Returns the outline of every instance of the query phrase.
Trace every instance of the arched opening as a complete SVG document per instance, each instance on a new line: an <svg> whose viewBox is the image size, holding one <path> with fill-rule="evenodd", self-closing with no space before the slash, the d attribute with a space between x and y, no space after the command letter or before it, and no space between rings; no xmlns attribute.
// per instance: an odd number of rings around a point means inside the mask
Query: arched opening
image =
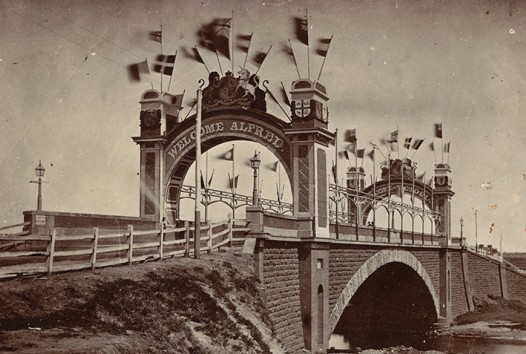
<svg viewBox="0 0 526 354"><path fill-rule="evenodd" d="M420 340L420 336L431 329L437 318L434 300L421 276L412 268L406 264L399 262L391 262L380 267L375 271L360 285L347 304L338 321L333 332L333 337L343 337L349 348L357 347L364 348L379 348L397 345L415 346L415 341Z"/></svg>

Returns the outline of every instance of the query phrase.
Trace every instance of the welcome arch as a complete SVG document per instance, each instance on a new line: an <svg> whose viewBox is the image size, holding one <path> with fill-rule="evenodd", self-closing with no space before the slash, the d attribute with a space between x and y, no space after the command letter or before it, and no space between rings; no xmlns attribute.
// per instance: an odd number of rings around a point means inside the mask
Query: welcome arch
<svg viewBox="0 0 526 354"><path fill-rule="evenodd" d="M202 153L222 143L241 140L254 142L262 145L272 152L283 166L290 182L291 178L291 143L289 137L283 132L291 125L274 116L261 111L246 109L232 108L228 109L211 110L203 113L201 133L201 149ZM195 115L180 123L167 135L163 153L164 161L164 170L162 192L166 213L167 221L172 222L178 218L180 210L180 195L185 176L196 158L195 153L196 148L195 139Z"/></svg>

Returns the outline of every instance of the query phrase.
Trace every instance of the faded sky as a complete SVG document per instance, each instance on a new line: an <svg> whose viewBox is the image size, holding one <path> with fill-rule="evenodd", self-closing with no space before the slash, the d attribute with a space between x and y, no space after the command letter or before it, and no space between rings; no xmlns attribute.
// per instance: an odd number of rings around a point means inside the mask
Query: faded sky
<svg viewBox="0 0 526 354"><path fill-rule="evenodd" d="M29 183L40 158L45 168L44 208L48 210L138 215L139 165L138 148L130 137L139 135L139 97L150 84L129 82L126 67L147 57L151 62L160 51L158 43L150 41L147 34L163 25L163 53L179 51L171 91L179 94L185 89L187 101L194 97L198 80L208 76L204 66L182 55L183 49L193 46L199 26L217 17L229 17L234 10L236 33L254 34L251 52L274 46L259 73L277 96L282 80L287 88L297 76L295 67L280 48L291 37L302 76L307 76L306 48L294 38L292 16L300 16L309 8L311 48L311 77L316 78L322 61L314 53L319 38L334 36L321 81L327 88L329 96L330 130L357 128L359 146L370 148L369 139L378 140L399 126L400 137L427 138L414 159L418 164L417 174L425 171L431 176L435 158L427 143L433 141L433 123L443 122L444 142L451 141L450 163L453 173L453 233L458 235L460 216L465 220L464 234L474 244L474 208L478 210L478 243L498 245L499 235L503 235L505 251L526 251L526 122L526 2L522 1L227 1L20 1L2 0L0 4L0 111L0 225L22 222L22 210L33 210L36 205L36 185ZM214 158L228 149L227 144L210 151L211 168L216 168L213 188L226 187L226 164ZM242 163L253 153L254 145L239 150L238 172L246 178L242 192L250 195L250 169ZM274 198L276 174L264 171L263 197ZM218 70L216 58L203 51L207 65L213 70ZM269 102L269 111L281 118L285 117L277 105ZM244 55L238 50L235 56L236 69L244 61ZM372 161L364 160L367 175L372 173ZM346 160L340 162L340 176L344 175ZM273 161L273 157L263 152L264 163ZM160 89L159 75L155 75L153 85ZM492 236L488 233L490 223L496 224ZM223 71L231 65L223 59ZM482 186L489 181L491 189ZM253 72L253 63L246 66Z"/></svg>

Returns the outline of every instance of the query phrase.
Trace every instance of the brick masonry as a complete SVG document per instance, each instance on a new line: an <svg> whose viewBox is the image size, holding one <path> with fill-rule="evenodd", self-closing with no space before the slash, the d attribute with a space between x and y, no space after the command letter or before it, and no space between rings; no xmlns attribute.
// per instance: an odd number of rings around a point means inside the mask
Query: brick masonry
<svg viewBox="0 0 526 354"><path fill-rule="evenodd" d="M512 300L520 300L526 303L526 276L509 269L506 270L509 298Z"/></svg>
<svg viewBox="0 0 526 354"><path fill-rule="evenodd" d="M468 303L466 296L465 279L462 267L462 257L460 252L451 252L451 290L452 304L451 308L453 317L458 315L469 311Z"/></svg>
<svg viewBox="0 0 526 354"><path fill-rule="evenodd" d="M495 296L501 296L500 276L499 271L499 264L495 261L470 253L468 255L468 269L471 280L472 295L477 298L484 298L488 295Z"/></svg>
<svg viewBox="0 0 526 354"><path fill-rule="evenodd" d="M302 322L301 321L298 250L295 248L290 249L282 248L264 248L263 271L264 276L263 281L266 305L273 327L275 336L282 344L287 353L296 353L301 352L304 347Z"/></svg>

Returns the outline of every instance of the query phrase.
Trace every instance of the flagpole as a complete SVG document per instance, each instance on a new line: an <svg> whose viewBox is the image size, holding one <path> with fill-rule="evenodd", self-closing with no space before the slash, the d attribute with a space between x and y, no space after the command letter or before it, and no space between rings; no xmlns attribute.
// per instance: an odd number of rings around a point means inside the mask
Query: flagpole
<svg viewBox="0 0 526 354"><path fill-rule="evenodd" d="M201 152L201 133L200 135L201 128L202 106L202 88L205 82L203 79L200 79L197 91L197 103L196 126L195 130L196 134L195 141L196 139L195 170L195 180L196 190L194 210L195 214L194 225L194 258L200 258L200 211L201 189L199 178L200 178Z"/></svg>
<svg viewBox="0 0 526 354"><path fill-rule="evenodd" d="M208 182L208 169L209 155L207 150L205 157L206 158L205 163L205 179L204 183L205 189L205 221L208 221L208 187L209 189Z"/></svg>
<svg viewBox="0 0 526 354"><path fill-rule="evenodd" d="M257 75L257 74L259 71L263 63L264 59L266 59L266 58L268 55L272 47L272 45L270 45L270 46L266 53L264 58L263 59L263 60L257 70L255 74L253 75Z"/></svg>
<svg viewBox="0 0 526 354"><path fill-rule="evenodd" d="M235 155L234 151L235 147L235 144L232 144L232 208L233 210L232 211L233 219L235 219L235 212L236 208L235 201L235 194L237 185L236 187L235 182Z"/></svg>
<svg viewBox="0 0 526 354"><path fill-rule="evenodd" d="M390 204L391 198L391 173L391 167L390 158L391 154L389 151L388 156L388 244L390 241L391 221L391 212L390 208L391 208Z"/></svg>
<svg viewBox="0 0 526 354"><path fill-rule="evenodd" d="M332 44L333 35L332 33L330 40L329 39L329 44L327 48L327 52L326 52L320 69L317 81L319 81L323 70L326 58L327 57L330 46L331 42Z"/></svg>
<svg viewBox="0 0 526 354"><path fill-rule="evenodd" d="M448 141L447 147L448 147L447 162L448 166L449 165L450 155L450 141Z"/></svg>
<svg viewBox="0 0 526 354"><path fill-rule="evenodd" d="M437 159L435 146L434 141L435 143L434 139L432 143L433 145L433 149L435 160L435 164L437 163Z"/></svg>
<svg viewBox="0 0 526 354"><path fill-rule="evenodd" d="M150 73L149 66L148 61L147 63L147 59L145 56L146 67L147 65L148 70L148 74L150 81L152 89L152 90L154 89L152 77Z"/></svg>
<svg viewBox="0 0 526 354"><path fill-rule="evenodd" d="M440 140L441 138L442 154L442 159L441 161L443 164L444 160L444 153L443 138L443 130L441 130L441 136ZM442 122L440 123L441 125L441 129L442 127Z"/></svg>
<svg viewBox="0 0 526 354"><path fill-rule="evenodd" d="M173 73L175 70L175 61L177 57L177 51L178 53L177 49L175 52L174 59L174 65L173 63L174 67L172 69L172 75L171 73L168 85L167 92L170 90L171 82L172 81Z"/></svg>
<svg viewBox="0 0 526 354"><path fill-rule="evenodd" d="M271 97L278 105L289 120L290 121L291 119L287 113L283 108L279 102L275 97L270 90L267 85L269 82L268 80L264 80L262 85L270 95Z"/></svg>
<svg viewBox="0 0 526 354"><path fill-rule="evenodd" d="M336 128L335 131L335 170L334 174L335 184L335 210L336 214L335 227L335 235L336 239L339 239L339 199L338 178L338 128Z"/></svg>
<svg viewBox="0 0 526 354"><path fill-rule="evenodd" d="M306 9L306 20L307 30L306 28L307 34L307 50L308 68L308 78L310 81L310 48L308 34L309 30L308 25L308 9Z"/></svg>
<svg viewBox="0 0 526 354"><path fill-rule="evenodd" d="M297 70L298 78L298 79L301 78L301 77L297 63L296 58L294 54L294 52L289 38L288 40L289 44L294 61L295 66Z"/></svg>
<svg viewBox="0 0 526 354"><path fill-rule="evenodd" d="M397 158L399 158L399 148L400 144L399 143L399 128L397 124L397 130L396 128L397 134Z"/></svg>
<svg viewBox="0 0 526 354"><path fill-rule="evenodd" d="M250 36L250 39L245 58L243 66L243 70L245 68L249 53L250 48L253 35L253 31Z"/></svg>
<svg viewBox="0 0 526 354"><path fill-rule="evenodd" d="M232 73L234 73L234 49L233 47L234 41L230 39L233 38L234 32L235 34L234 27L234 10L232 10L232 25L230 29L229 41L230 43L229 49L231 50L230 57L231 57L231 61Z"/></svg>
<svg viewBox="0 0 526 354"><path fill-rule="evenodd" d="M162 22L160 25L160 35L161 33L160 40L160 47L161 55L163 55L163 46L162 44L163 40L162 29ZM161 90L161 94L163 91L163 78L164 64L160 74L161 80L160 86Z"/></svg>

